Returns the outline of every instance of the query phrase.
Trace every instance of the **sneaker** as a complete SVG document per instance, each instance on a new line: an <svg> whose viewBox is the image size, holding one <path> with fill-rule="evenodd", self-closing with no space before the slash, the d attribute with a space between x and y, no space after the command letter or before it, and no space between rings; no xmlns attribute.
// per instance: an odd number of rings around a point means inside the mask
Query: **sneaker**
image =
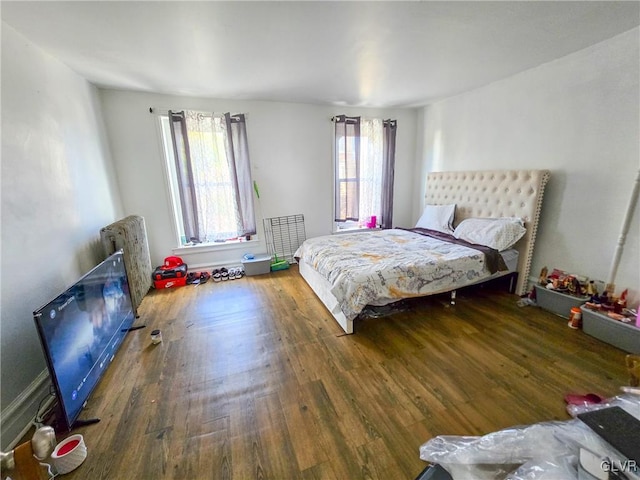
<svg viewBox="0 0 640 480"><path fill-rule="evenodd" d="M213 277L214 282L220 282L221 280L221 273L219 269L214 269L212 272L211 276Z"/></svg>
<svg viewBox="0 0 640 480"><path fill-rule="evenodd" d="M229 279L229 274L227 269L223 267L223 268L220 269L220 273L222 281L225 281Z"/></svg>
<svg viewBox="0 0 640 480"><path fill-rule="evenodd" d="M198 275L195 273L197 272L189 272L187 273L186 282L188 284L192 284L196 282L196 280L199 280Z"/></svg>

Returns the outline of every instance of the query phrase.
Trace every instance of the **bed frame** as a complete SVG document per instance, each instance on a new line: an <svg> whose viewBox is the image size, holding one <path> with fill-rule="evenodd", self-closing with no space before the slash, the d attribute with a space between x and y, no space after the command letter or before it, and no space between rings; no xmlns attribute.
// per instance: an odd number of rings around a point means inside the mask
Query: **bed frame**
<svg viewBox="0 0 640 480"><path fill-rule="evenodd" d="M550 176L549 170L489 170L483 171L434 172L427 174L425 204L437 205L456 204L455 227L464 219L474 217L518 217L523 219L527 232L515 246L519 253L517 269L518 276L515 291L519 296L526 293L545 186ZM347 334L354 333L354 320L347 319L341 311L336 300L326 287L327 281L303 262L300 262L300 273ZM492 276L488 280L496 278Z"/></svg>

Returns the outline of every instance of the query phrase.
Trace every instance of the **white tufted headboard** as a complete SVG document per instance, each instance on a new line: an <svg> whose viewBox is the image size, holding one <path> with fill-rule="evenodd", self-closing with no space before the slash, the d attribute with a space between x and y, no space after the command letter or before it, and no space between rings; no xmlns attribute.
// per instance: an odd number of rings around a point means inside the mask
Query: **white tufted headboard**
<svg viewBox="0 0 640 480"><path fill-rule="evenodd" d="M524 220L527 233L514 247L519 251L517 294L522 295L526 293L542 201L545 187L550 175L549 170L489 170L481 171L433 172L428 174L426 186L425 203L433 205L456 204L454 227L463 219L473 217L518 217Z"/></svg>

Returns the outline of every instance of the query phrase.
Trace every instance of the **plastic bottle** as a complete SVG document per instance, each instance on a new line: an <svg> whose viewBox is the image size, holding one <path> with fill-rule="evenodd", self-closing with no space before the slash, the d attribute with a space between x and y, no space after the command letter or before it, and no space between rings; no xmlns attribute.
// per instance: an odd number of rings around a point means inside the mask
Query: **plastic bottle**
<svg viewBox="0 0 640 480"><path fill-rule="evenodd" d="M573 329L578 329L581 327L582 321L582 315L581 311L579 307L574 307L572 308L571 309L569 319L568 326Z"/></svg>

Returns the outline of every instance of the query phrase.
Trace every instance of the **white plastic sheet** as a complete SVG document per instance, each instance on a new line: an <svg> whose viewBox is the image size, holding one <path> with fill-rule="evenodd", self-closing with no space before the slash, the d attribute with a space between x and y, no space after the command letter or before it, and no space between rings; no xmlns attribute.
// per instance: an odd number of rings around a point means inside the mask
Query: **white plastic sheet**
<svg viewBox="0 0 640 480"><path fill-rule="evenodd" d="M614 449L587 426L578 419L573 420L545 422L532 425L509 428L481 436L438 436L428 441L420 447L420 458L431 463L438 463L456 480L460 479L469 480L578 480L578 460L581 447L597 454L601 458L608 458L615 463L625 461ZM640 420L640 395L625 395L606 400L602 403L585 406L568 406L569 413L574 416L586 411L613 406L620 406Z"/></svg>

